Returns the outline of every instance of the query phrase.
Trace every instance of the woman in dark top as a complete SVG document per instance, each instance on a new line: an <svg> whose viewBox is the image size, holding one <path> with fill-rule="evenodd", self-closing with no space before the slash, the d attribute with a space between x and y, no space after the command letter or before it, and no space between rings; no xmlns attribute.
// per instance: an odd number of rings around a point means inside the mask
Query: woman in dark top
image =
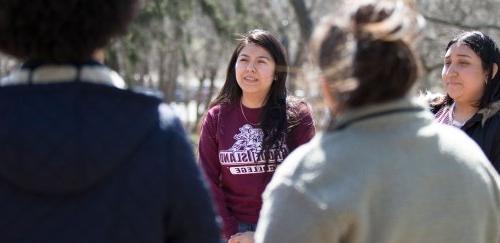
<svg viewBox="0 0 500 243"><path fill-rule="evenodd" d="M446 47L442 72L443 85L446 92L446 96L441 97L431 103L432 110L438 122L455 126L460 128L476 141L496 169L500 171L500 76L498 70L500 63L500 51L494 40L484 33L477 31L469 31L461 34L450 41Z"/></svg>
<svg viewBox="0 0 500 243"><path fill-rule="evenodd" d="M128 24L137 11L140 0L3 0L0 4L0 50L19 59L23 64L0 81L0 214L0 242L19 243L31 242L46 243L87 243L91 242L122 243L143 242L156 243L175 242L192 243L205 242L218 243L220 239L208 193L203 184L190 143L172 109L156 97L126 89L124 79L102 63L101 51L111 39L124 33Z"/></svg>

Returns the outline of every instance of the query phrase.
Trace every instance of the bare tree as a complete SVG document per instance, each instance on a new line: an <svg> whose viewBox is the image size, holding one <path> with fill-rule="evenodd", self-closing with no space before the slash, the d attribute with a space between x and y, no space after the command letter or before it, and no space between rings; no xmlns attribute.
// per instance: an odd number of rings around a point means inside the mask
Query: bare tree
<svg viewBox="0 0 500 243"><path fill-rule="evenodd" d="M278 34L288 51L291 67L289 87L293 94L305 95L313 103L320 102L319 92L313 87L315 81L308 66L307 46L314 28L323 16L331 14L338 14L339 6L344 0L254 0L250 1L238 0L151 0L146 2L145 6L131 27L128 35L113 42L107 53L106 63L121 74L130 86L144 86L162 90L166 102L179 104L187 108L194 105L194 115L187 115L186 124L187 128L193 131L214 95L223 83L226 66L239 34L254 28L266 29ZM458 31L475 29L483 31L500 41L500 16L496 12L500 7L500 0L416 0L417 6L428 22L418 46L425 74L420 85L420 89L440 90L440 74L445 45ZM6 56L0 56L0 75L5 75L17 62Z"/></svg>

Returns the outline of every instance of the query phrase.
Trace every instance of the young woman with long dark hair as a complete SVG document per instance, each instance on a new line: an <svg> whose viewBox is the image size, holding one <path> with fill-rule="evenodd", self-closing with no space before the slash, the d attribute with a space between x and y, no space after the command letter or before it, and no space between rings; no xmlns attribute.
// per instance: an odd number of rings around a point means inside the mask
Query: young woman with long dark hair
<svg viewBox="0 0 500 243"><path fill-rule="evenodd" d="M202 124L199 146L200 163L206 173L218 211L223 220L223 234L226 239L239 232L254 231L262 203L261 194L270 180L276 168L292 150L311 139L315 133L315 129L309 106L300 100L288 96L286 88L288 65L285 50L279 41L269 31L253 30L246 33L240 40L232 55L227 70L226 80L219 94L211 104Z"/></svg>

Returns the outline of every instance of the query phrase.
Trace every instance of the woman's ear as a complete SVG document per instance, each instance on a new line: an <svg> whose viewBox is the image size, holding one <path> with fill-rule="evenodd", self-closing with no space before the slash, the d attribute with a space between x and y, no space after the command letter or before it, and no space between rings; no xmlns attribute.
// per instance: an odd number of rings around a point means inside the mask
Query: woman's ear
<svg viewBox="0 0 500 243"><path fill-rule="evenodd" d="M493 63L492 69L492 73L491 78L494 78L498 71L498 67L499 68L497 64L495 63Z"/></svg>

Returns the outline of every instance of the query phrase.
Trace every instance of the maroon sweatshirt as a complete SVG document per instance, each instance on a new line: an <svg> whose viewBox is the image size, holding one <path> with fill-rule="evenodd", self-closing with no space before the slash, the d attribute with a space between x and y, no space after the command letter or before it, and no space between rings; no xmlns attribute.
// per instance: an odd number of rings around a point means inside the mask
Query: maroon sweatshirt
<svg viewBox="0 0 500 243"><path fill-rule="evenodd" d="M217 209L223 220L223 234L227 239L238 231L238 223L247 223L256 224L257 222L262 203L261 195L272 176L277 165L281 163L290 152L300 145L309 141L315 135L315 128L309 107L304 103L300 106L299 115L300 123L291 130L284 141L271 150L270 158L267 162L260 152L262 148L263 132L257 125L262 108L253 109L242 106L238 102L234 104L227 104L214 106L208 112L202 124L199 146L199 155L200 163L207 177Z"/></svg>

